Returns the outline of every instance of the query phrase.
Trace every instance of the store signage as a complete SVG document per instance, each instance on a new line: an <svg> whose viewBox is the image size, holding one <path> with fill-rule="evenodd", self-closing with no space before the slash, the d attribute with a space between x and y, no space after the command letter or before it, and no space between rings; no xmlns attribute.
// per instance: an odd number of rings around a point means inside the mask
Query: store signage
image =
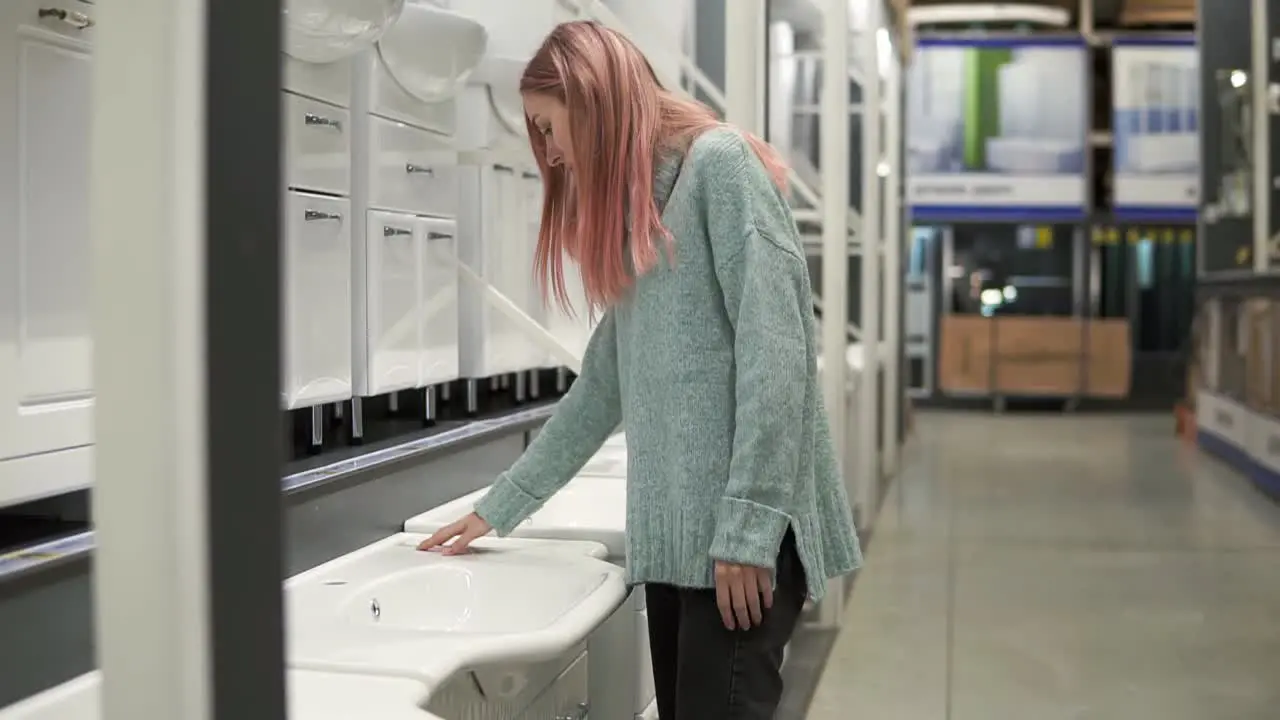
<svg viewBox="0 0 1280 720"><path fill-rule="evenodd" d="M990 217L1033 212L1062 215L1082 215L1087 205L1086 161L1087 139L1086 47L1076 38L960 39L921 38L907 84L907 197L914 215Z"/></svg>
<svg viewBox="0 0 1280 720"><path fill-rule="evenodd" d="M1274 418L1261 413L1250 413L1251 439L1249 453L1253 460L1263 467L1273 472L1280 473L1280 422Z"/></svg>
<svg viewBox="0 0 1280 720"><path fill-rule="evenodd" d="M1197 396L1197 422L1199 427L1240 450L1246 450L1250 447L1249 426L1244 417L1247 411L1240 404L1219 395L1202 390Z"/></svg>
<svg viewBox="0 0 1280 720"><path fill-rule="evenodd" d="M1198 53L1192 37L1181 39L1116 41L1112 50L1113 154L1114 160L1113 205L1117 215L1138 214L1149 216L1194 214L1200 199L1200 74Z"/></svg>

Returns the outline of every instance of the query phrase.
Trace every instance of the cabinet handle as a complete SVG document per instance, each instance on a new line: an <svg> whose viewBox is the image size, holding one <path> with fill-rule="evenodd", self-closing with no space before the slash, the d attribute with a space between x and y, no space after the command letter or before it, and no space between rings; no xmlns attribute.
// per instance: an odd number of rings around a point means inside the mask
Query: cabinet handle
<svg viewBox="0 0 1280 720"><path fill-rule="evenodd" d="M492 168L496 171L508 173L514 173L515 171L513 167L505 165L499 164L495 164Z"/></svg>
<svg viewBox="0 0 1280 720"><path fill-rule="evenodd" d="M413 235L412 234L411 230L389 226L384 226L383 231L384 237L403 236Z"/></svg>
<svg viewBox="0 0 1280 720"><path fill-rule="evenodd" d="M343 217L341 214L307 209L304 214L304 218L306 222L319 221L342 221Z"/></svg>
<svg viewBox="0 0 1280 720"><path fill-rule="evenodd" d="M432 240L451 239L454 237L452 234L439 232L435 231L429 231L427 234L427 240Z"/></svg>
<svg viewBox="0 0 1280 720"><path fill-rule="evenodd" d="M530 180L536 180L540 179L540 175L538 173L528 172L522 172L522 178Z"/></svg>
<svg viewBox="0 0 1280 720"><path fill-rule="evenodd" d="M308 112L304 116L304 123L306 126L321 127L328 127L340 132L342 131L342 125L341 121L326 117L313 113Z"/></svg>
<svg viewBox="0 0 1280 720"><path fill-rule="evenodd" d="M62 8L40 8L37 13L39 19L53 19L70 26L77 31L82 31L94 25L94 20L84 13L76 11L69 11Z"/></svg>
<svg viewBox="0 0 1280 720"><path fill-rule="evenodd" d="M409 163L405 165L405 172L408 174L423 174L433 178L435 172L432 168Z"/></svg>

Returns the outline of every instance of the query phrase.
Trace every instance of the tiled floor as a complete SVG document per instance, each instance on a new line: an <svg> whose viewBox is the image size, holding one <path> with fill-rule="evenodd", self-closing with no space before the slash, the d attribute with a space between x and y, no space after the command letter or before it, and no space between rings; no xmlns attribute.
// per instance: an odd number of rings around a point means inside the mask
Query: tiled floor
<svg viewBox="0 0 1280 720"><path fill-rule="evenodd" d="M1173 439L1169 417L1043 416L942 413L922 416L915 436L905 450L904 467L878 519L865 568L855 585L843 626L811 705L809 720L1275 720L1280 717L1280 509L1235 474Z"/></svg>

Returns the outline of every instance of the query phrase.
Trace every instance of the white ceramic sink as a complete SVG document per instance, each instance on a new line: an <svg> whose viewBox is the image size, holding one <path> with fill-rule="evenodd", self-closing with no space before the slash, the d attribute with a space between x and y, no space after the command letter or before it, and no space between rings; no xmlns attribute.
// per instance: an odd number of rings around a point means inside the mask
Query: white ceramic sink
<svg viewBox="0 0 1280 720"><path fill-rule="evenodd" d="M520 80L528 59L521 58L490 55L481 61L471 78L471 82L488 86L491 110L508 133L520 136L527 136L527 127L524 120L523 102L519 89Z"/></svg>
<svg viewBox="0 0 1280 720"><path fill-rule="evenodd" d="M484 26L475 20L454 12L418 2L409 2L398 19L387 29L377 44L379 56L391 77L404 92L424 103L440 102L454 96L458 88L478 65L486 50L488 34Z"/></svg>
<svg viewBox="0 0 1280 720"><path fill-rule="evenodd" d="M624 478L583 476L574 479L513 531L513 537L599 542L608 549L608 557L616 560L625 557L626 519L626 483ZM465 496L408 520L404 525L407 532L431 533L470 512L488 489Z"/></svg>
<svg viewBox="0 0 1280 720"><path fill-rule="evenodd" d="M452 557L415 550L426 534L399 534L302 574L285 584L290 666L304 669L414 678L433 686L462 668L488 663L535 661L552 657L581 642L623 602L627 593L621 570L603 561L607 549L596 543L484 538L473 543L473 553Z"/></svg>
<svg viewBox="0 0 1280 720"><path fill-rule="evenodd" d="M286 677L288 689L288 720L441 720L421 708L426 704L427 689L422 682L401 678L386 678L289 670ZM101 720L103 716L101 705L101 674L95 671L69 681L0 711L0 720Z"/></svg>
<svg viewBox="0 0 1280 720"><path fill-rule="evenodd" d="M405 0L286 0L284 7L284 49L287 54L299 60L310 63L331 63L351 56L373 45L401 14L405 6Z"/></svg>
<svg viewBox="0 0 1280 720"><path fill-rule="evenodd" d="M627 474L627 457L625 449L621 450L611 448L597 454L580 470L579 475L585 477L626 479Z"/></svg>

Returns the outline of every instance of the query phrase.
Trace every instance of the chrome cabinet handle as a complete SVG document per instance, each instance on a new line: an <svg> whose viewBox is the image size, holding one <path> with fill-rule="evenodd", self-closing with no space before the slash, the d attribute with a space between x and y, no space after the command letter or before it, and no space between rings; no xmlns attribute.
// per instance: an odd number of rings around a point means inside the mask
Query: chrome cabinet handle
<svg viewBox="0 0 1280 720"><path fill-rule="evenodd" d="M523 179L536 180L540 179L540 175L536 173L530 172L523 172L522 175Z"/></svg>
<svg viewBox="0 0 1280 720"><path fill-rule="evenodd" d="M326 117L313 113L308 112L304 116L304 123L306 126L321 127L328 127L340 132L342 131L342 125L341 121Z"/></svg>
<svg viewBox="0 0 1280 720"><path fill-rule="evenodd" d="M496 171L510 173L514 173L515 171L513 167L505 165L499 164L495 164L492 168Z"/></svg>
<svg viewBox="0 0 1280 720"><path fill-rule="evenodd" d="M434 231L429 231L427 234L427 239L430 240L453 239L451 238L455 237L451 234Z"/></svg>
<svg viewBox="0 0 1280 720"><path fill-rule="evenodd" d="M416 165L408 162L405 166L405 172L408 174L423 174L429 176L429 177L434 176L434 169L428 167Z"/></svg>
<svg viewBox="0 0 1280 720"><path fill-rule="evenodd" d="M37 13L39 19L53 19L70 26L77 31L82 31L94 25L94 20L84 13L76 11L69 11L62 8L53 7L51 8L40 8Z"/></svg>
<svg viewBox="0 0 1280 720"><path fill-rule="evenodd" d="M341 214L307 209L304 214L304 220L308 222L317 221L342 221L343 217Z"/></svg>
<svg viewBox="0 0 1280 720"><path fill-rule="evenodd" d="M384 237L405 236L412 235L411 230L389 226L384 226L383 231Z"/></svg>

